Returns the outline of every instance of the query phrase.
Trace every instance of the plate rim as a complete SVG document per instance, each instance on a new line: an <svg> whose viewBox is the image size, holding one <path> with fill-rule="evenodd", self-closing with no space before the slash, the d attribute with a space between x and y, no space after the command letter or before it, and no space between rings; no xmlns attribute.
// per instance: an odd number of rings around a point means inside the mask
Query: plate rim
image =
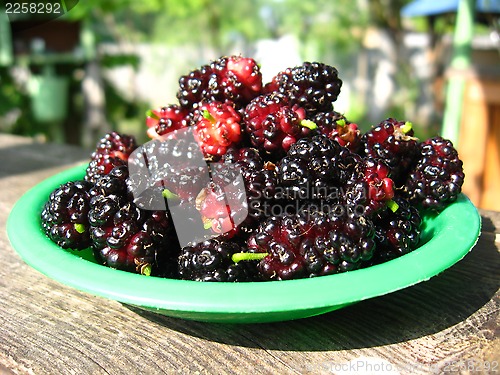
<svg viewBox="0 0 500 375"><path fill-rule="evenodd" d="M223 283L213 283L148 277L110 268L88 261L60 248L46 237L41 228L39 216L43 204L52 190L62 183L82 178L85 172L86 164L66 170L47 178L30 189L16 202L7 220L7 234L14 250L28 265L50 278L78 290L109 299L150 309L207 314L243 315L273 313L323 308L344 305L387 294L409 287L431 278L461 260L477 243L481 228L481 218L476 208L464 194L433 219L435 223L447 224L438 228L427 243L410 253L382 264L344 273L313 278L282 281ZM431 247L445 246L440 257L435 257L433 264L426 264ZM380 278L381 275L391 275L399 269L397 281L391 278ZM460 244L457 249L450 249L450 241ZM350 289L354 286L365 285L363 289ZM30 220L34 215L38 220Z"/></svg>

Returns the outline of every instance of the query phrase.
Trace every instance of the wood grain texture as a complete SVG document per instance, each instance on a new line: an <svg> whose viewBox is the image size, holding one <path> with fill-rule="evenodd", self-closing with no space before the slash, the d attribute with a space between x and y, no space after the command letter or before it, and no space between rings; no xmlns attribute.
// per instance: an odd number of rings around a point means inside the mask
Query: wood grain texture
<svg viewBox="0 0 500 375"><path fill-rule="evenodd" d="M466 177L463 187L463 191L471 200L476 206L481 207L483 196L483 188L486 152L490 125L489 118L489 106L482 96L477 95L481 86L479 82L475 81L466 83L465 96L462 112L462 117L460 127L460 136L458 144L458 149Z"/></svg>
<svg viewBox="0 0 500 375"><path fill-rule="evenodd" d="M463 190L476 206L491 210L500 211L500 204L497 198L500 188L500 163L499 159L500 137L500 81L496 79L480 79L476 78L468 79L465 90L458 150L464 163L465 180Z"/></svg>
<svg viewBox="0 0 500 375"><path fill-rule="evenodd" d="M24 264L11 247L5 233L5 221L14 203L27 189L45 178L86 158L87 152L61 146L33 144L24 139L0 135L0 228L0 374L282 374L331 374L350 367L345 364L358 358L376 358L388 361L403 374L422 374L448 372L460 363L479 366L500 359L499 318L500 296L500 244L494 240L500 231L500 213L482 210L483 233L476 247L459 263L428 281L395 293L365 301L322 316L289 322L249 325L210 324L169 318L75 290L53 281ZM366 364L366 360L359 360L358 366Z"/></svg>
<svg viewBox="0 0 500 375"><path fill-rule="evenodd" d="M489 105L489 114L490 124L486 146L486 153L485 166L483 180L483 192L481 202L481 207L491 209L496 211L500 211L500 202L498 198L500 191L500 103ZM500 84L498 84L498 88L500 91Z"/></svg>

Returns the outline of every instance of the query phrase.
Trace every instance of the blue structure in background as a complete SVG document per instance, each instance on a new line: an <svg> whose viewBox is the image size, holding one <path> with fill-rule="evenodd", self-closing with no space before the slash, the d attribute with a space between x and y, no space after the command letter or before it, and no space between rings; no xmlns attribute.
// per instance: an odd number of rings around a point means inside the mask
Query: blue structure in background
<svg viewBox="0 0 500 375"><path fill-rule="evenodd" d="M457 12L460 0L415 0L402 8L401 12L402 16L408 17L423 16L430 16L448 13L453 13ZM483 13L500 14L500 0L476 0L476 6L475 8L476 12Z"/></svg>

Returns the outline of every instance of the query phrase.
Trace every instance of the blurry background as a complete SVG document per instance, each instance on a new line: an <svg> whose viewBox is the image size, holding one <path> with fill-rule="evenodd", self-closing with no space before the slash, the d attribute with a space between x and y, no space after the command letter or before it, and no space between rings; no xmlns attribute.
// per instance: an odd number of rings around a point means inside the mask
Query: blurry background
<svg viewBox="0 0 500 375"><path fill-rule="evenodd" d="M453 139L465 159L467 185L463 189L479 207L500 209L496 198L500 191L499 173L500 169L500 51L498 14L491 10L500 10L499 1L489 0L432 1L422 0L243 0L141 0L88 0L80 2L73 0L74 7L61 17L43 24L32 14L0 14L0 132L35 137L40 140L77 144L90 150L105 132L113 130L135 135L141 142L146 141L145 114L148 109L176 102L177 83L180 76L223 55L238 54L255 58L261 65L264 81L269 81L279 71L306 61L320 61L337 67L344 86L334 108L365 130L388 117L412 121L419 137L423 139L443 132L447 82L458 76L467 83L461 106L447 110L461 114L458 132L467 135ZM469 64L460 69L452 68L453 40L459 1L488 8L474 14Z"/></svg>

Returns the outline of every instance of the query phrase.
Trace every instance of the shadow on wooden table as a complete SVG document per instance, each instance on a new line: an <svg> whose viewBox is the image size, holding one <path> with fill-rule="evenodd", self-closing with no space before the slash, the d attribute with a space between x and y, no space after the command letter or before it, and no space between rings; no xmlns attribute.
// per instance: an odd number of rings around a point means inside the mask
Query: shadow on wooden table
<svg viewBox="0 0 500 375"><path fill-rule="evenodd" d="M87 161L90 157L90 152L75 146L65 145L57 145L42 143L25 143L23 144L16 144L4 147L0 144L0 158L3 162L0 167L0 177L30 173L40 170L72 164L81 161Z"/></svg>
<svg viewBox="0 0 500 375"><path fill-rule="evenodd" d="M275 350L306 351L320 351L343 350L372 347L394 344L434 334L450 328L450 335L465 335L469 325L495 324L494 315L496 307L488 303L500 287L500 255L495 245L495 234L487 232L482 235L477 245L462 261L430 280L398 292L372 299L323 315L295 321L274 323L239 325L197 322L165 317L133 307L127 307L148 320L185 334L230 345ZM456 325L465 320L481 308L481 314L476 314L470 324ZM491 220L483 217L483 226L492 227Z"/></svg>

